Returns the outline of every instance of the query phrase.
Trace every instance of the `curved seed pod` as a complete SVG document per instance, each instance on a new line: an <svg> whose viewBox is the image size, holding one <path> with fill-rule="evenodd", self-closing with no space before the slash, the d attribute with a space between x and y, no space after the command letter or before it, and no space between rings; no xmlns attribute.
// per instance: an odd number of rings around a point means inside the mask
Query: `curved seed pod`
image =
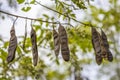
<svg viewBox="0 0 120 80"><path fill-rule="evenodd" d="M69 61L70 57L70 53L68 45L68 41L67 34L65 28L61 25L60 25L58 30L59 32L60 41L61 45L61 50L62 56L65 61Z"/></svg>
<svg viewBox="0 0 120 80"><path fill-rule="evenodd" d="M107 37L103 30L101 28L101 36L105 50L106 50L106 57L110 62L113 61L113 57L111 51L109 49L109 45L107 39Z"/></svg>
<svg viewBox="0 0 120 80"><path fill-rule="evenodd" d="M38 61L38 54L37 43L35 30L31 27L31 35L30 33L31 38L32 48L33 60L33 65L36 66Z"/></svg>
<svg viewBox="0 0 120 80"><path fill-rule="evenodd" d="M13 62L13 60L15 57L15 53L17 46L17 38L15 34L15 30L13 25L10 32L11 37L10 38L8 50L7 62L10 63L12 60Z"/></svg>
<svg viewBox="0 0 120 80"><path fill-rule="evenodd" d="M60 48L60 42L59 35L55 29L53 29L53 33L54 45L54 49L56 57L58 57Z"/></svg>
<svg viewBox="0 0 120 80"><path fill-rule="evenodd" d="M91 33L92 31L92 44L95 51L96 61L99 66L102 62L101 48L101 42L100 44L101 38L101 36L100 35L95 28L92 27L91 31L92 29Z"/></svg>

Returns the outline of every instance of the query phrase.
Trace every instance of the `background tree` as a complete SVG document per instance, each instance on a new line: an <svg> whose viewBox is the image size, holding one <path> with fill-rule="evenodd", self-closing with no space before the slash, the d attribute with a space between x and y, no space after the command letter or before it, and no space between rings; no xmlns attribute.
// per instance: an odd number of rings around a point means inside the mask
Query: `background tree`
<svg viewBox="0 0 120 80"><path fill-rule="evenodd" d="M20 79L25 80L29 79L50 80L94 80L119 80L120 78L120 73L119 62L120 60L119 55L120 57L119 50L120 42L119 38L120 30L120 4L120 0L108 0L104 1L98 0L91 1L93 0L47 0L51 3L50 7L44 4L43 6L42 1L32 0L11 0L7 1L10 6L12 6L17 10L16 6L23 5L21 8L22 11L27 13L33 8L32 5L37 6L42 6L45 11L49 10L50 14L46 13L48 14L43 13L42 16L38 16L37 19L29 18L26 19L29 20L33 20L33 28L35 29L37 36L37 40L39 59L38 65L35 68L32 64L32 60L31 43L29 34L28 30L26 30L27 35L26 40L25 39L25 35L17 36L18 38L18 44L16 56L14 61L9 64L7 64L6 59L8 53L7 51L9 43L10 42L3 39L5 38L0 37L0 70L1 68L0 75L0 79L5 80ZM112 53L114 57L114 61L112 63L105 61L99 66L97 66L93 49L91 42L91 25L97 28L98 32L99 31L101 27L105 32L107 35ZM59 23L64 26L67 32L68 36L70 52L70 60L69 62L65 62L62 58L61 53L60 54L57 60L54 53L53 37L52 34L53 25L56 30L57 30L59 26ZM22 16L18 15L14 15L10 14L5 10L0 8L1 15L0 13L1 19L6 19L9 17L1 13L4 13L10 15L8 16L12 15L12 18L16 17L20 18ZM27 17L22 17L23 19L23 23L24 21L27 25L31 23L27 22L25 22L26 18ZM96 70L96 73L90 73L91 70ZM93 77L89 74L96 74L96 77L91 78ZM30 29L30 26L26 26L28 27L25 29ZM4 5L2 1L0 6ZM79 14L82 13L86 16L80 16L83 14ZM38 11L39 14L42 11ZM24 42L25 44L23 49L23 46ZM11 10L13 10L12 7ZM25 24L22 25L25 26ZM89 73L88 75L86 74Z"/></svg>

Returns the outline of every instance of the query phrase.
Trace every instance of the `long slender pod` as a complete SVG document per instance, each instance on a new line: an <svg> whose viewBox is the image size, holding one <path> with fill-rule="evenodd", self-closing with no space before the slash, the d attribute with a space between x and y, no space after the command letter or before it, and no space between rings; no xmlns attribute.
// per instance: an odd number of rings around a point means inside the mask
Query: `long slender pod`
<svg viewBox="0 0 120 80"><path fill-rule="evenodd" d="M68 39L66 31L64 27L60 24L58 31L59 31L59 34L61 46L61 50L62 56L65 61L69 61L70 59L70 53L68 45Z"/></svg>
<svg viewBox="0 0 120 80"><path fill-rule="evenodd" d="M16 20L15 20L11 29L10 32L11 37L10 38L8 50L7 62L9 63L13 61L15 57L15 54L17 46L17 37L16 37L14 25L17 19L16 17Z"/></svg>
<svg viewBox="0 0 120 80"><path fill-rule="evenodd" d="M106 51L106 57L108 60L108 61L112 62L113 60L113 56L110 50L109 49L109 45L106 34L105 34L103 30L101 28L101 35L104 47Z"/></svg>
<svg viewBox="0 0 120 80"><path fill-rule="evenodd" d="M31 24L31 35L30 33L31 38L32 48L33 60L33 65L36 66L38 61L38 51L37 46L36 33Z"/></svg>
<svg viewBox="0 0 120 80"><path fill-rule="evenodd" d="M95 51L95 56L97 64L100 65L102 62L101 47L100 39L100 35L95 28L92 27L91 31L92 33L92 44Z"/></svg>

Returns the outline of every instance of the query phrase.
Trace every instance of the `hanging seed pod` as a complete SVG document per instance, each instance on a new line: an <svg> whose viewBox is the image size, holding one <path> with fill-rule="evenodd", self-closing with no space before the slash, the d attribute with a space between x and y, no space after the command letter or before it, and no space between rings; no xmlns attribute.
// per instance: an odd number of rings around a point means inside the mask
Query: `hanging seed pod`
<svg viewBox="0 0 120 80"><path fill-rule="evenodd" d="M58 57L60 48L60 42L59 35L55 29L53 27L53 33L54 45L54 49L56 57Z"/></svg>
<svg viewBox="0 0 120 80"><path fill-rule="evenodd" d="M91 33L92 31L92 44L95 51L96 61L99 66L102 62L101 50L101 46L100 39L101 41L100 35L95 28L92 27L91 31L92 29Z"/></svg>
<svg viewBox="0 0 120 80"><path fill-rule="evenodd" d="M109 45L107 39L107 37L103 30L101 28L101 36L105 50L106 50L106 57L110 62L114 59L113 58L111 51L109 49Z"/></svg>
<svg viewBox="0 0 120 80"><path fill-rule="evenodd" d="M36 66L38 61L38 52L37 45L36 34L35 30L31 27L31 35L30 33L31 38L32 48L33 60L33 65Z"/></svg>
<svg viewBox="0 0 120 80"><path fill-rule="evenodd" d="M68 41L67 34L65 28L61 25L60 25L58 30L59 32L60 41L61 45L61 50L62 56L65 61L69 61L70 57L70 53L68 45Z"/></svg>
<svg viewBox="0 0 120 80"><path fill-rule="evenodd" d="M15 54L17 46L17 38L15 34L15 32L14 25L13 25L10 32L11 37L10 38L8 50L7 62L9 63L14 60L15 56Z"/></svg>

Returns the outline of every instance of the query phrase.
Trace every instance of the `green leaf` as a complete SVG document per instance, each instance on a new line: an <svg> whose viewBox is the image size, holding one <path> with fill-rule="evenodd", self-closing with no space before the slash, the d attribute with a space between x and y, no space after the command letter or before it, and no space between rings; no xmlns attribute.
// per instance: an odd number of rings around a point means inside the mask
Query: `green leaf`
<svg viewBox="0 0 120 80"><path fill-rule="evenodd" d="M27 11L31 10L31 7L23 7L21 10L25 12L29 12Z"/></svg>
<svg viewBox="0 0 120 80"><path fill-rule="evenodd" d="M58 59L59 58L55 59L56 64L59 65L60 63Z"/></svg>
<svg viewBox="0 0 120 80"><path fill-rule="evenodd" d="M43 14L43 16L47 19L49 19L49 16L47 14Z"/></svg>
<svg viewBox="0 0 120 80"><path fill-rule="evenodd" d="M43 24L42 19L43 18L38 18L40 25L42 25Z"/></svg>
<svg viewBox="0 0 120 80"><path fill-rule="evenodd" d="M32 4L36 3L35 2L35 0L33 0L29 3Z"/></svg>
<svg viewBox="0 0 120 80"><path fill-rule="evenodd" d="M6 48L8 47L9 43L8 41L4 43L3 47Z"/></svg>
<svg viewBox="0 0 120 80"><path fill-rule="evenodd" d="M17 0L18 4L22 4L25 0Z"/></svg>
<svg viewBox="0 0 120 80"><path fill-rule="evenodd" d="M73 18L76 18L75 14L71 14L69 15Z"/></svg>
<svg viewBox="0 0 120 80"><path fill-rule="evenodd" d="M0 57L2 60L6 60L7 54L8 53L4 50L0 48Z"/></svg>
<svg viewBox="0 0 120 80"><path fill-rule="evenodd" d="M21 54L22 52L20 46L18 46L17 49L18 54Z"/></svg>
<svg viewBox="0 0 120 80"><path fill-rule="evenodd" d="M49 25L48 21L47 23L46 21L46 27L50 26Z"/></svg>

